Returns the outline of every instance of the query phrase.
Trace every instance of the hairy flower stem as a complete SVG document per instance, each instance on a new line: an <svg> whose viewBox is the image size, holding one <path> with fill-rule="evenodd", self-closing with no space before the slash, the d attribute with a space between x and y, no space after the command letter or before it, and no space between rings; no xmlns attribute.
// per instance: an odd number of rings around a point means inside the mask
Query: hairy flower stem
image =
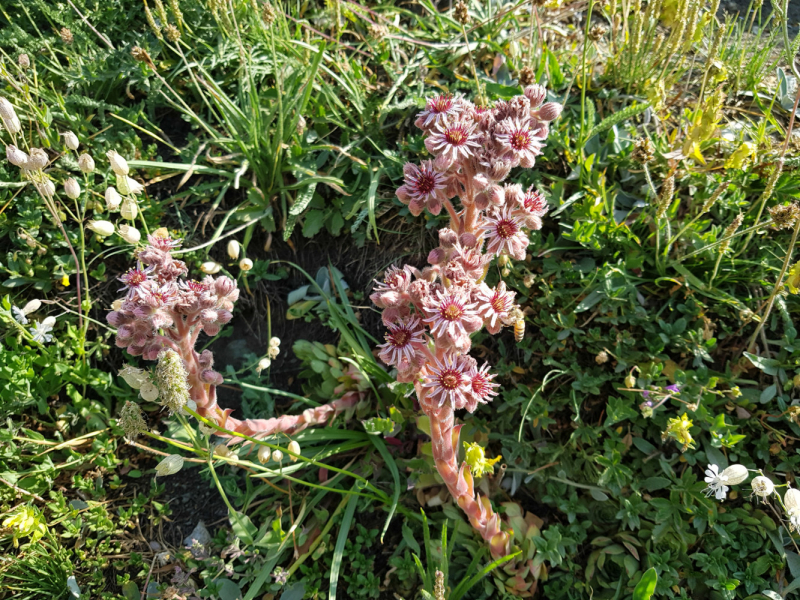
<svg viewBox="0 0 800 600"><path fill-rule="evenodd" d="M590 41L589 36L591 25L591 20L594 4L594 0L589 0L584 34L582 60L581 65L581 105L580 132L578 140L578 145L583 156L584 134L585 122L587 81L586 67L588 50Z"/></svg>
<svg viewBox="0 0 800 600"><path fill-rule="evenodd" d="M749 352L753 352L758 335L769 317L776 297L783 285L783 280L791 260L800 229L800 219L796 219L792 237L785 256L782 268L771 293L765 311L750 340L747 347Z"/></svg>

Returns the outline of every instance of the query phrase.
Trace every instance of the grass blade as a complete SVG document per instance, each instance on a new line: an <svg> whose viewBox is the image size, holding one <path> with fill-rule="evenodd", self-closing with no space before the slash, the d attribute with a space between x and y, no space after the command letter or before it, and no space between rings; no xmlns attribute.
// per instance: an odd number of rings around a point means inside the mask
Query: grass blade
<svg viewBox="0 0 800 600"><path fill-rule="evenodd" d="M384 441L381 437L372 435L370 438L384 460L392 475L394 483L394 492L392 498L392 502L380 537L381 543L383 543L385 534L388 528L399 501L401 486L399 472L395 461L389 452Z"/></svg>
<svg viewBox="0 0 800 600"><path fill-rule="evenodd" d="M329 600L335 600L337 591L339 574L344 550L349 531L351 527L355 511L358 501L358 496L354 492L348 501L340 528L335 547L331 566L331 570L329 590ZM354 491L358 484L356 483L353 487Z"/></svg>

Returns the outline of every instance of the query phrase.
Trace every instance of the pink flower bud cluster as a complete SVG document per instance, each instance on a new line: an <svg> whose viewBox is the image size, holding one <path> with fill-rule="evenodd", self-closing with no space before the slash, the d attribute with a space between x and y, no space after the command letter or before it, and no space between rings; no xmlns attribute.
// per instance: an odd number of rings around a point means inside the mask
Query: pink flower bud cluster
<svg viewBox="0 0 800 600"><path fill-rule="evenodd" d="M370 299L380 308L387 333L378 353L382 361L396 368L398 381L414 382L421 409L430 417L433 453L436 467L451 493L498 557L507 553L509 540L487 498L476 497L469 466L457 463L459 426L454 426L454 410L465 409L471 413L494 397L498 386L487 364L480 366L469 354L472 334L483 328L494 335L523 317L514 294L501 282L492 288L483 281L493 258L503 256L524 260L529 242L528 231L540 229L548 207L543 196L532 188L526 191L517 183L503 183L514 167L531 168L544 146L551 121L560 116L561 104L545 103L546 91L541 85L528 86L523 94L508 101L498 101L491 108L477 107L463 98L442 95L431 98L414 123L425 132L425 146L434 157L418 165L408 164L404 167L405 180L396 194L415 216L426 210L437 216L444 208L450 216L449 226L439 230L439 244L428 256L429 265L420 270L409 265L387 269L383 283L378 283ZM451 202L458 196L459 207Z"/></svg>
<svg viewBox="0 0 800 600"><path fill-rule="evenodd" d="M207 276L201 281L186 279L188 271L185 263L172 257L172 250L181 243L160 235L149 235L148 246L139 252L137 265L119 278L124 285L125 296L119 302L119 308L107 314L107 322L117 328L116 344L134 356L140 355L146 360L158 360L163 350L171 349L183 359L190 398L199 414L234 432L263 438L278 433L295 433L310 425L323 423L336 414L355 405L361 399L358 391L343 390L343 397L325 405L308 410L297 416L286 415L275 418L240 420L230 417L231 409L222 410L216 403L216 386L223 382L223 376L213 369L214 358L211 351L196 352L195 346L201 331L210 336L217 335L223 325L231 320L233 307L239 296L239 290L235 281L225 276Z"/></svg>

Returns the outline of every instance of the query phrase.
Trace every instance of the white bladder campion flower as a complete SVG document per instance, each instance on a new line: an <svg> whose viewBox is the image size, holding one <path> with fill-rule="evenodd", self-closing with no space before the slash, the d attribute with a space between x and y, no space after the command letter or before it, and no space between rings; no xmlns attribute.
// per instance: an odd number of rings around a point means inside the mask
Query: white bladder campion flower
<svg viewBox="0 0 800 600"><path fill-rule="evenodd" d="M131 198L125 198L121 205L120 214L124 219L134 221L138 213L138 207L135 201Z"/></svg>
<svg viewBox="0 0 800 600"><path fill-rule="evenodd" d="M107 210L112 212L118 210L122 202L122 197L113 186L106 188L105 194L106 206Z"/></svg>
<svg viewBox="0 0 800 600"><path fill-rule="evenodd" d="M752 493L762 498L767 498L773 494L774 490L774 483L769 478L760 475L755 477L751 482Z"/></svg>
<svg viewBox="0 0 800 600"><path fill-rule="evenodd" d="M714 495L717 500L724 500L729 489L728 485L736 485L741 483L748 477L748 469L742 465L736 464L730 466L721 472L719 472L719 467L712 463L705 472L706 476L705 481L708 485L705 491L707 496Z"/></svg>
<svg viewBox="0 0 800 600"><path fill-rule="evenodd" d="M786 515L789 520L789 527L790 531L795 531L800 530L800 490L792 488L788 488L783 499L786 511Z"/></svg>
<svg viewBox="0 0 800 600"><path fill-rule="evenodd" d="M79 145L79 140L77 136L74 132L68 131L63 134L65 144L69 149L74 151L78 149Z"/></svg>
<svg viewBox="0 0 800 600"><path fill-rule="evenodd" d="M144 370L127 364L119 373L119 374L131 388L139 390L145 382L149 381L149 374Z"/></svg>
<svg viewBox="0 0 800 600"><path fill-rule="evenodd" d="M107 155L112 169L116 175L123 176L127 176L129 172L129 167L125 159L113 150L108 150Z"/></svg>
<svg viewBox="0 0 800 600"><path fill-rule="evenodd" d="M105 237L109 236L113 234L115 230L114 224L108 221L104 220L99 220L95 221L88 221L87 228L95 233L100 236Z"/></svg>
<svg viewBox="0 0 800 600"><path fill-rule="evenodd" d="M78 161L78 165L80 169L84 173L92 173L95 169L95 162L89 154L84 153L79 156Z"/></svg>
<svg viewBox="0 0 800 600"><path fill-rule="evenodd" d="M64 190L66 195L71 199L76 199L80 196L81 190L79 183L73 178L68 178L64 183Z"/></svg>
<svg viewBox="0 0 800 600"><path fill-rule="evenodd" d="M222 266L218 263L214 261L209 261L202 263L201 268L202 272L209 275L213 275L217 273L221 270Z"/></svg>
<svg viewBox="0 0 800 600"><path fill-rule="evenodd" d="M235 240L230 240L227 245L227 252L229 257L233 260L238 260L240 253L240 244Z"/></svg>
<svg viewBox="0 0 800 600"><path fill-rule="evenodd" d="M141 238L141 234L139 230L126 224L120 224L118 231L119 235L127 242L134 245L138 243Z"/></svg>
<svg viewBox="0 0 800 600"><path fill-rule="evenodd" d="M165 476L174 474L180 471L184 464L184 460L182 456L178 455L169 455L162 460L156 467L156 477L161 476Z"/></svg>

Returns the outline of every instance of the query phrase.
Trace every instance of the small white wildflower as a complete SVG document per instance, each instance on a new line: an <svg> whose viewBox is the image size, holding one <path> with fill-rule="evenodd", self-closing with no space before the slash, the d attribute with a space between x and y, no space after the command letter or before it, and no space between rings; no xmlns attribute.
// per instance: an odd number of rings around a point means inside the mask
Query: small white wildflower
<svg viewBox="0 0 800 600"><path fill-rule="evenodd" d="M120 210L120 214L124 219L134 221L138 213L138 207L134 199L128 197L123 200Z"/></svg>
<svg viewBox="0 0 800 600"><path fill-rule="evenodd" d="M752 493L762 498L768 498L774 491L774 483L768 478L764 476L756 476L751 482Z"/></svg>
<svg viewBox="0 0 800 600"><path fill-rule="evenodd" d="M280 338L273 336L269 341L269 346L272 347L279 347L281 342Z"/></svg>
<svg viewBox="0 0 800 600"><path fill-rule="evenodd" d="M12 311L14 319L20 324L24 325L28 324L28 320L24 311L24 310L19 308L15 306L12 306Z"/></svg>
<svg viewBox="0 0 800 600"><path fill-rule="evenodd" d="M265 370L269 368L271 364L271 360L268 358L262 358L258 363L256 367L256 373L260 374L263 370Z"/></svg>
<svg viewBox="0 0 800 600"><path fill-rule="evenodd" d="M784 504L787 509L793 509L800 508L800 490L794 488L790 488L786 490L784 497Z"/></svg>
<svg viewBox="0 0 800 600"><path fill-rule="evenodd" d="M201 433L206 436L210 436L217 432L216 431L216 430L212 427L205 425L202 421L198 422L198 428Z"/></svg>
<svg viewBox="0 0 800 600"><path fill-rule="evenodd" d="M80 169L83 173L92 173L95 169L95 162L91 156L86 153L84 153L79 156L78 161L78 165Z"/></svg>
<svg viewBox="0 0 800 600"><path fill-rule="evenodd" d="M202 272L209 275L213 275L217 273L221 270L222 266L218 263L214 261L208 261L201 264L200 268Z"/></svg>
<svg viewBox="0 0 800 600"><path fill-rule="evenodd" d="M142 193L144 189L144 186L134 179L127 176L117 175L116 180L118 190L123 195L138 195Z"/></svg>
<svg viewBox="0 0 800 600"><path fill-rule="evenodd" d="M55 185L52 180L46 179L36 186L36 188L41 194L47 198L52 198L55 194L56 190Z"/></svg>
<svg viewBox="0 0 800 600"><path fill-rule="evenodd" d="M243 258L239 263L239 268L243 271L248 271L252 269L253 267L253 262L251 259L247 258Z"/></svg>
<svg viewBox="0 0 800 600"><path fill-rule="evenodd" d="M115 230L114 224L108 221L104 220L90 220L86 227L95 233L100 236L105 237L109 236L113 234Z"/></svg>
<svg viewBox="0 0 800 600"><path fill-rule="evenodd" d="M22 312L26 315L30 314L37 311L42 305L41 301L37 299L32 299L22 308Z"/></svg>
<svg viewBox="0 0 800 600"><path fill-rule="evenodd" d="M182 456L178 455L169 455L162 460L156 467L156 477L161 476L165 476L174 474L181 470L184 464L184 460Z"/></svg>
<svg viewBox="0 0 800 600"><path fill-rule="evenodd" d="M735 464L726 468L721 474L725 479L725 483L728 485L737 485L746 480L749 475L749 470L744 466L740 464Z"/></svg>
<svg viewBox="0 0 800 600"><path fill-rule="evenodd" d="M28 154L13 145L8 145L6 148L6 157L9 162L18 167L27 168L29 160Z"/></svg>
<svg viewBox="0 0 800 600"><path fill-rule="evenodd" d="M235 455L224 443L220 443L215 446L213 452L214 455L219 456L225 458L229 458Z"/></svg>
<svg viewBox="0 0 800 600"><path fill-rule="evenodd" d="M129 172L129 167L125 159L113 150L109 150L106 155L110 162L112 169L116 175L123 176L127 176Z"/></svg>
<svg viewBox="0 0 800 600"><path fill-rule="evenodd" d="M714 464L710 464L705 472L706 476L705 481L708 485L705 491L707 496L715 495L717 500L724 500L729 489L725 484L725 479L723 474L719 472L719 467Z"/></svg>
<svg viewBox="0 0 800 600"><path fill-rule="evenodd" d="M48 343L52 341L52 336L49 332L53 330L53 325L44 321L35 323L31 330L31 333L35 342L42 343Z"/></svg>
<svg viewBox="0 0 800 600"><path fill-rule="evenodd" d="M122 299L118 299L113 302L111 306L113 311L119 311L122 307L124 300Z"/></svg>
<svg viewBox="0 0 800 600"><path fill-rule="evenodd" d="M281 462L284 456L282 451L275 449L272 453L272 460L276 462Z"/></svg>
<svg viewBox="0 0 800 600"><path fill-rule="evenodd" d="M122 197L113 186L106 188L105 194L106 206L107 210L112 211L112 212L118 210L122 201Z"/></svg>
<svg viewBox="0 0 800 600"><path fill-rule="evenodd" d="M0 117L4 120L9 120L17 115L12 104L4 97L0 97Z"/></svg>
<svg viewBox="0 0 800 600"><path fill-rule="evenodd" d="M227 252L229 257L233 260L238 260L240 253L240 244L235 240L230 240L227 245Z"/></svg>
<svg viewBox="0 0 800 600"><path fill-rule="evenodd" d="M26 169L33 171L40 170L46 167L49 161L49 155L41 148L30 148L29 159L26 165Z"/></svg>
<svg viewBox="0 0 800 600"><path fill-rule="evenodd" d="M138 243L141 238L141 234L139 230L126 224L121 224L118 231L119 235L127 242L134 245Z"/></svg>
<svg viewBox="0 0 800 600"><path fill-rule="evenodd" d="M301 453L301 449L299 443L293 439L288 445L288 451L294 455L298 455ZM295 463L298 459L298 456L291 456L290 454L290 460Z"/></svg>
<svg viewBox="0 0 800 600"><path fill-rule="evenodd" d="M269 447L261 445L257 453L257 457L260 463L264 464L270 461L271 455L271 451Z"/></svg>
<svg viewBox="0 0 800 600"><path fill-rule="evenodd" d="M269 358L273 360L276 359L280 352L280 348L277 346L270 346L268 349L267 354Z"/></svg>
<svg viewBox="0 0 800 600"><path fill-rule="evenodd" d="M79 140L76 134L72 131L68 131L63 134L65 144L69 149L74 151L78 149L79 145Z"/></svg>
<svg viewBox="0 0 800 600"><path fill-rule="evenodd" d="M64 190L66 195L71 199L76 199L80 196L81 190L79 183L73 178L68 178L64 183Z"/></svg>

